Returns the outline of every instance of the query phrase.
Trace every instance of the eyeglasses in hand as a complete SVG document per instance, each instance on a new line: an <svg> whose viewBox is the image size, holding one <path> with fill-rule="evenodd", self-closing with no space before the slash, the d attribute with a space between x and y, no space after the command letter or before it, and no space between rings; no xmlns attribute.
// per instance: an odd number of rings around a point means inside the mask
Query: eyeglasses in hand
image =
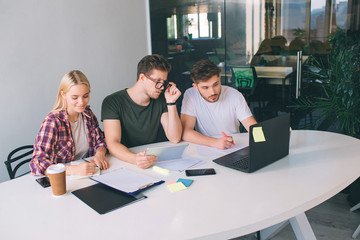
<svg viewBox="0 0 360 240"><path fill-rule="evenodd" d="M147 76L145 77L156 83L155 86L156 89L160 89L164 87L164 90L168 89L166 88L173 86L166 80L160 80L154 79L146 74L143 75Z"/></svg>

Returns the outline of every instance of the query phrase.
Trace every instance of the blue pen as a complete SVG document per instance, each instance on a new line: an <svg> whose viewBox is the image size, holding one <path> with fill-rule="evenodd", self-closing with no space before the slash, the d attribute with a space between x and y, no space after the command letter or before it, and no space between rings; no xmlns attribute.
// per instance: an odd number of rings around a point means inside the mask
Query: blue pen
<svg viewBox="0 0 360 240"><path fill-rule="evenodd" d="M86 158L81 158L81 160L85 161L85 162L89 163L91 162L85 159ZM96 167L97 168L99 169L99 174L101 174L101 170L97 164Z"/></svg>
<svg viewBox="0 0 360 240"><path fill-rule="evenodd" d="M91 162L85 159L86 158L81 158L81 160L85 161L85 162L89 163ZM95 163L97 168L99 168L99 166Z"/></svg>

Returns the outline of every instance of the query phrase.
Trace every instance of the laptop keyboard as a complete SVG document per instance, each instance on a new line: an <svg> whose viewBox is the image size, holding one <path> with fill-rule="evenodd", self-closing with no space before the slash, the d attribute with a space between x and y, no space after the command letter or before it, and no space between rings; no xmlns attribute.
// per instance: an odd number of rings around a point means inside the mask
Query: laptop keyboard
<svg viewBox="0 0 360 240"><path fill-rule="evenodd" d="M247 156L243 157L245 158L239 159L239 160L232 163L230 164L233 166L237 168L244 169L250 168L249 167L249 157Z"/></svg>
<svg viewBox="0 0 360 240"><path fill-rule="evenodd" d="M245 148L221 157L217 159L213 160L215 162L221 165L236 169L243 170L247 170L249 167L249 147L245 147Z"/></svg>

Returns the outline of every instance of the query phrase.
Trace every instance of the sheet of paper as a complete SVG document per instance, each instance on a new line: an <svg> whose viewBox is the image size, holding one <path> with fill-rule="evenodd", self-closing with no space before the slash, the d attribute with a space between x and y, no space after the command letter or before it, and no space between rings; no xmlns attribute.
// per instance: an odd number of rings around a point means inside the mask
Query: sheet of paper
<svg viewBox="0 0 360 240"><path fill-rule="evenodd" d="M255 142L265 142L266 140L263 132L262 127L254 127L253 130L253 135L252 133L254 141Z"/></svg>
<svg viewBox="0 0 360 240"><path fill-rule="evenodd" d="M178 192L176 191L186 190L187 188L182 182L178 182L173 184L167 185L168 189L172 192Z"/></svg>
<svg viewBox="0 0 360 240"><path fill-rule="evenodd" d="M99 182L111 187L128 193L132 193L138 190L159 182L162 180L140 173L126 169L121 168L116 170L115 170L102 175L92 177L91 179L95 181Z"/></svg>
<svg viewBox="0 0 360 240"><path fill-rule="evenodd" d="M223 150L215 148L202 145L194 144L193 145L196 149L197 155L200 157L208 158L209 157L215 158L231 153L246 147L247 145L248 144L236 143L236 145L231 147L231 148Z"/></svg>
<svg viewBox="0 0 360 240"><path fill-rule="evenodd" d="M203 162L202 160L191 158L182 158L180 159L169 160L167 161L155 162L154 165L166 169L173 171L180 171L180 172L195 166Z"/></svg>

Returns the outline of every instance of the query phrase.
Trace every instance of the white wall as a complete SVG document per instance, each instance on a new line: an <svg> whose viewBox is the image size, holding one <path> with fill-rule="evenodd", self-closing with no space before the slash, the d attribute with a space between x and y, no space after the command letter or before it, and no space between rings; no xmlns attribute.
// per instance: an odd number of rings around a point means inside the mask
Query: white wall
<svg viewBox="0 0 360 240"><path fill-rule="evenodd" d="M136 81L136 66L138 61L149 52L146 0L4 0L0 0L0 124L1 128L0 141L0 182L8 180L8 176L4 163L8 153L16 147L28 144L33 144L41 123L54 104L60 80L67 71L77 69L83 71L88 78L92 87L90 104L96 116L100 119L101 103L105 96L115 91L131 86Z"/></svg>

